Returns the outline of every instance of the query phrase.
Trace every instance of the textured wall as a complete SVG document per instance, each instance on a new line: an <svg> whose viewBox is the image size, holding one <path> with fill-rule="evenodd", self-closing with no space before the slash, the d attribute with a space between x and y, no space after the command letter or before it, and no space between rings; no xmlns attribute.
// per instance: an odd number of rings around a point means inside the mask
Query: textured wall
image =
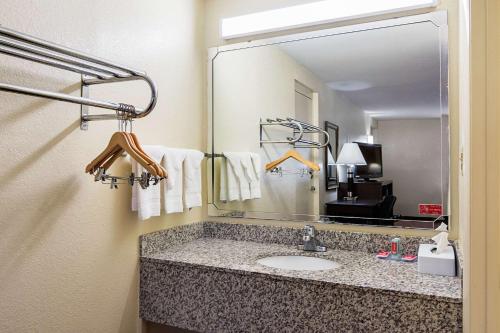
<svg viewBox="0 0 500 333"><path fill-rule="evenodd" d="M431 203L444 204L442 200L441 157L442 152L440 143L441 131L441 118L433 119L408 119L378 120L378 126L373 131L375 143L382 144L383 170L384 178L392 180L394 194L397 198L393 213L407 216L419 216L419 210L418 206L420 203L427 204Z"/></svg>
<svg viewBox="0 0 500 333"><path fill-rule="evenodd" d="M329 98L330 102L329 109L324 112L320 113L320 119L319 124L323 127L325 121L329 121L340 127L339 128L338 154L340 154L343 144L349 142L365 142L367 138L367 125L368 121L363 111L351 102L343 95L331 90ZM321 213L324 214L324 204L337 199L337 190L326 191L325 174L322 172L320 183L320 201ZM339 182L347 182L347 166L337 166L337 173ZM319 153L324 160L324 152Z"/></svg>
<svg viewBox="0 0 500 333"><path fill-rule="evenodd" d="M95 182L83 172L85 165L103 149L116 128L116 121L92 123L88 132L79 130L79 106L0 92L0 151L2 157L0 174L0 332L136 332L138 327L137 288L138 236L143 233L200 220L202 216L201 208L188 213L164 216L141 223L130 209L130 188L125 186L113 191ZM153 143L176 147L202 149L205 138L202 132L204 80L203 0L102 1L84 0L0 0L0 21L2 25L147 71L157 83L160 97L156 110L148 117L136 122L134 128L143 144ZM67 72L0 55L0 81L79 95L79 76ZM143 104L148 100L147 90L140 84L129 83L108 88L96 87L91 89L91 97ZM117 172L128 172L128 165L123 161Z"/></svg>
<svg viewBox="0 0 500 333"><path fill-rule="evenodd" d="M463 70L470 71L470 81L465 84L470 93L470 110L467 106L462 109L466 118L471 117L465 142L467 146L464 157L466 165L463 196L461 204L465 204L469 214L463 223L466 228L464 240L465 263L464 286L465 295L464 332L482 332L495 333L500 331L500 264L499 255L500 251L500 212L499 208L500 196L500 139L498 129L500 125L499 111L500 107L500 61L500 5L497 0L461 1L470 8L470 49L466 49L470 54L470 67L466 57L461 64ZM470 173L470 184L467 177Z"/></svg>
<svg viewBox="0 0 500 333"><path fill-rule="evenodd" d="M291 148L285 145L269 144L259 147L259 132L255 126L259 123L259 119L292 117L315 124L314 111L301 111L296 106L295 96L296 82L300 83L319 95L319 118L324 120L328 117L339 120L341 126L348 120L354 120L357 116L347 116L354 108L352 104L341 98L331 90L317 77L277 47L269 46L219 54L214 63L214 95L216 107L214 116L215 132L215 152L234 151L254 151L260 154L263 163L268 163L278 158ZM262 199L242 202L232 202L228 204L217 203L218 207L225 209L281 213L314 214L314 210L308 211L308 203L312 205L317 198L312 198L309 188L312 183L307 179L291 175L279 177L263 173L262 188ZM292 132L267 126L265 130L266 139L279 139ZM324 179L321 173L319 183L320 192L315 192L322 198L324 193ZM296 162L288 161L282 166L286 169L299 168ZM307 158L313 159L311 149L303 149L299 152ZM323 153L317 155L317 163L323 166ZM362 123L362 131L364 134L364 117L360 111L358 116ZM356 123L345 129L344 134L356 127ZM333 109L338 110L339 116L331 114ZM296 203L301 203L303 209L297 209ZM216 187L216 201L220 196ZM219 184L218 173L215 184ZM304 112L307 114L296 114L296 112ZM322 120L317 125L322 126Z"/></svg>

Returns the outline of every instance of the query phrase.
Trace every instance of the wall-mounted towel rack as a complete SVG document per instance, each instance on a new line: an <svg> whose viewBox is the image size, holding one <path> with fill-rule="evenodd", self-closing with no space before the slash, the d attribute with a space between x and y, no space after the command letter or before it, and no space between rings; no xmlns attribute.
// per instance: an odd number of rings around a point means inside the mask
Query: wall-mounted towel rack
<svg viewBox="0 0 500 333"><path fill-rule="evenodd" d="M152 111L156 104L157 98L157 90L153 81L143 72L96 57L31 36L0 26L0 53L78 73L82 75L82 82L81 97L19 86L4 83L0 83L0 90L15 93L57 100L81 105L81 129L86 131L89 121L102 120L140 118L146 116ZM146 108L140 108L130 104L96 100L88 98L90 85L127 81L131 80L143 80L148 84L151 90L151 98ZM108 114L88 115L89 106L113 110L116 114Z"/></svg>
<svg viewBox="0 0 500 333"><path fill-rule="evenodd" d="M283 119L278 118L274 119L266 119L266 121L260 121L260 145L271 143L286 143L292 145L296 148L323 148L327 146L330 140L329 135L326 131L316 126L291 118ZM263 128L266 126L284 126L293 129L293 137L287 137L286 140L263 140ZM320 142L306 139L304 137L305 134L323 134L324 138L324 142Z"/></svg>

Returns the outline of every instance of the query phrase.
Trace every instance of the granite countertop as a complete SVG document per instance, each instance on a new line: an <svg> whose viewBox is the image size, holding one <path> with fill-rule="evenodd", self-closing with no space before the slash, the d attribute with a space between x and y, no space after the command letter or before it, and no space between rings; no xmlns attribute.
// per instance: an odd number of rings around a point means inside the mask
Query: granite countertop
<svg viewBox="0 0 500 333"><path fill-rule="evenodd" d="M200 238L170 247L154 253L143 254L142 260L170 263L188 266L193 265L205 267L209 269L223 270L243 274L262 274L279 279L291 279L306 280L312 282L328 283L356 288L368 288L390 292L396 292L401 295L458 303L462 302L461 278L421 274L417 272L417 263L408 263L377 259L374 254L363 252L340 250L330 250L324 253L311 253L302 251L290 245L210 238ZM275 269L261 265L255 260L272 255L306 255L330 259L340 264L340 267L331 270L315 271L299 271Z"/></svg>

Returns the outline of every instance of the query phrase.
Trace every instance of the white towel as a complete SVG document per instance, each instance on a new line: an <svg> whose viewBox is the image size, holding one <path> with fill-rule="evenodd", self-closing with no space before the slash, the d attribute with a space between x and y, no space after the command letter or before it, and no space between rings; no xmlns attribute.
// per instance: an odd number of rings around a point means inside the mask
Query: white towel
<svg viewBox="0 0 500 333"><path fill-rule="evenodd" d="M237 200L242 200L242 201L250 199L250 185L244 173L242 165L242 153L227 152L223 152L223 155L226 156L228 164L227 171L227 178L228 196L230 201Z"/></svg>
<svg viewBox="0 0 500 333"><path fill-rule="evenodd" d="M230 201L241 200L240 186L239 181L234 168L230 162L228 157L223 153L225 157L221 163L222 166L221 177L226 176L223 180L222 178L220 183L225 184L223 191L221 192L223 196L225 192L225 197L221 197L221 200ZM240 163L238 161L237 165L237 169L242 171Z"/></svg>
<svg viewBox="0 0 500 333"><path fill-rule="evenodd" d="M164 208L167 214L172 213L183 212L183 203L182 199L183 193L183 178L182 165L186 155L186 150L181 149L167 148L163 147L164 158L163 159L163 166L167 169L168 177L166 183L164 186Z"/></svg>
<svg viewBox="0 0 500 333"><path fill-rule="evenodd" d="M261 170L261 159L259 154L255 153L250 153L250 157L252 165L252 170L254 175L254 179L250 185L250 189L252 199L261 198L260 176Z"/></svg>
<svg viewBox="0 0 500 333"><path fill-rule="evenodd" d="M257 185L258 181L256 177L252 161L250 153L241 153L240 156L241 160L241 164L243 169L246 180L249 185L250 195L250 199L259 198L260 196L260 189Z"/></svg>
<svg viewBox="0 0 500 333"><path fill-rule="evenodd" d="M255 153L250 153L250 155L252 162L253 167L256 178L260 180L261 170L261 159L259 154Z"/></svg>
<svg viewBox="0 0 500 333"><path fill-rule="evenodd" d="M160 185L150 186L145 189L141 188L139 183L136 182L132 188L132 211L138 211L139 220L146 220L153 216L160 216L161 210L161 197ZM158 163L161 163L163 155L163 147L159 146L143 146L144 151L154 160ZM145 170L138 162L131 158L132 166L132 170L138 178Z"/></svg>
<svg viewBox="0 0 500 333"><path fill-rule="evenodd" d="M228 191L228 176L227 163L228 165L226 158L223 158L219 160L220 166L220 188L219 195L220 201L225 202L227 202L229 198ZM233 172L233 176L234 178L234 174Z"/></svg>
<svg viewBox="0 0 500 333"><path fill-rule="evenodd" d="M186 156L184 162L184 206L189 209L193 207L198 207L202 206L202 198L201 191L202 187L201 185L202 181L201 172L201 163L205 155L201 152L196 150L186 150Z"/></svg>

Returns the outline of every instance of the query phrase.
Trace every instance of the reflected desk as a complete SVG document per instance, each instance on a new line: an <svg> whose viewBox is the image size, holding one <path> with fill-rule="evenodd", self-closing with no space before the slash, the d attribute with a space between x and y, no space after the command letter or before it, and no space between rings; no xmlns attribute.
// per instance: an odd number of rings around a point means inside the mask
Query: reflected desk
<svg viewBox="0 0 500 333"><path fill-rule="evenodd" d="M383 200L387 196L393 195L393 184L392 180L368 181L356 180L353 185L355 185L353 189L355 194L359 200ZM348 184L342 181L339 185L337 193L337 197L341 199L347 195Z"/></svg>
<svg viewBox="0 0 500 333"><path fill-rule="evenodd" d="M357 217L368 217L373 218L377 217L377 210L378 206L382 203L382 200L370 199L359 199L355 201L338 200L326 203L326 215L336 216Z"/></svg>

